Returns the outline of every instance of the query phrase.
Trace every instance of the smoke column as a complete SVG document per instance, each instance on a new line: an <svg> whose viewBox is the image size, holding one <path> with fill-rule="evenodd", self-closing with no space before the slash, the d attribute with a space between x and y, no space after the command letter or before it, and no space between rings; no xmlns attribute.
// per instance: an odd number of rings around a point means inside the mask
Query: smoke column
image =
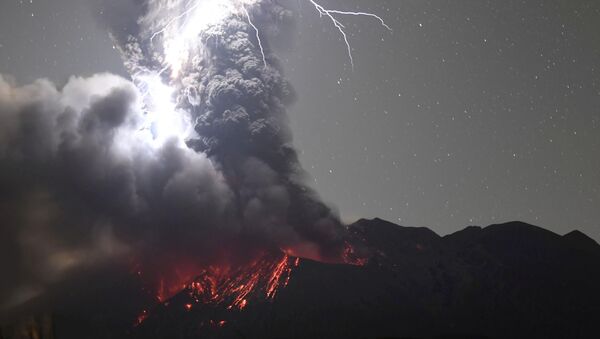
<svg viewBox="0 0 600 339"><path fill-rule="evenodd" d="M335 213L306 184L305 175L293 146L285 108L294 101L294 94L266 40L282 26L293 24L293 15L275 1L259 0L190 2L159 0L106 1L94 4L103 8L110 22L105 22L119 47L132 81L104 73L88 78L72 77L62 89L44 79L27 86L18 86L7 77L0 77L0 184L4 193L0 198L3 226L0 230L0 261L3 275L13 277L0 281L0 310L5 311L33 300L79 270L118 264L140 272L155 288L159 281L177 285L192 278L202 266L223 260L242 263L258 249L272 249L321 260L342 262L346 245L344 229Z"/></svg>
<svg viewBox="0 0 600 339"><path fill-rule="evenodd" d="M292 13L273 1L155 1L144 2L145 13L138 19L139 25L119 46L134 80L146 87L143 78L160 76L160 81L174 89L173 99L177 109L190 118L195 132L186 138L186 145L195 151L204 154L217 165L232 193L231 227L244 234L266 240L280 247L318 258L334 258L342 248L341 227L337 217L304 182L305 174L300 165L293 146L285 108L294 101L294 90L283 76L278 60L271 54L266 39L262 39L258 27L268 28L288 25L293 19Z"/></svg>

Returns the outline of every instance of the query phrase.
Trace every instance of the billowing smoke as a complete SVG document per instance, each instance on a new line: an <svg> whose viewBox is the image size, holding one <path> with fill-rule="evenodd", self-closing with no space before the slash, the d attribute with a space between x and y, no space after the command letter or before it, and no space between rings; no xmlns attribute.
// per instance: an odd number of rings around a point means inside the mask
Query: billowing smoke
<svg viewBox="0 0 600 339"><path fill-rule="evenodd" d="M170 0L127 1L105 0L96 5L103 7L108 26L131 73L132 81L104 73L87 78L72 77L62 89L43 79L21 88L5 77L0 78L0 210L3 222L0 231L0 263L5 279L0 279L0 308L8 309L36 297L73 270L113 262L125 263L152 279L157 275L175 280L190 279L196 268L224 257L239 261L258 247L281 249L294 254L327 260L339 260L344 247L343 229L336 214L305 184L305 176L293 146L285 108L294 101L294 92L265 39L293 21L292 13L272 0L228 1L228 11L209 12L204 27L188 27L191 18L182 14L194 3ZM178 41L183 29L189 35Z"/></svg>
<svg viewBox="0 0 600 339"><path fill-rule="evenodd" d="M130 82L112 75L97 75L89 79L72 78L61 91L44 79L26 87L17 87L0 78L0 160L2 164L0 183L3 189L0 204L3 218L0 239L0 259L10 279L2 279L2 298L5 304L17 303L43 289L44 285L53 282L69 269L107 259L111 256L140 253L150 255L153 249L182 251L202 247L202 240L210 230L227 228L233 194L220 172L206 155L178 145L174 138L159 146L146 142L142 128L144 119L137 90Z"/></svg>
<svg viewBox="0 0 600 339"><path fill-rule="evenodd" d="M219 169L232 193L233 214L235 226L240 232L272 242L281 248L305 255L317 256L325 259L339 256L342 243L338 218L304 182L306 175L299 163L297 154L293 147L286 109L294 100L294 90L284 77L277 58L270 52L266 37L293 22L293 14L275 1L269 0L181 1L152 0L136 4L139 11L143 11L131 33L123 41L120 27L111 27L133 79L140 88L151 86L146 79L158 76L161 82L173 89L172 97L175 107L190 119L194 132L185 138L186 145L198 153L205 154ZM149 88L149 96L156 96Z"/></svg>

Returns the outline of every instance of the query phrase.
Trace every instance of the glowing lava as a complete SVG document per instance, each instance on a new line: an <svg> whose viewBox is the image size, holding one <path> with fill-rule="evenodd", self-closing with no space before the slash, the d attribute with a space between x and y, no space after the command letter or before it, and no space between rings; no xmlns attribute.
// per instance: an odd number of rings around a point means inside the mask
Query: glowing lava
<svg viewBox="0 0 600 339"><path fill-rule="evenodd" d="M210 267L202 272L194 281L187 286L185 290L194 301L199 303L225 305L229 309L235 308L242 309L246 307L250 299L261 295L266 299L273 299L278 290L286 286L290 279L292 270L299 262L299 258L292 258L284 254L277 256L267 254L258 257L249 264L234 269L230 267Z"/></svg>
<svg viewBox="0 0 600 339"><path fill-rule="evenodd" d="M147 310L143 310L138 316L136 319L134 326L138 326L139 325L147 319L148 315L149 315Z"/></svg>
<svg viewBox="0 0 600 339"><path fill-rule="evenodd" d="M182 293L185 297L185 302L180 306L186 311L192 311L196 304L218 306L228 310L243 310L252 300L270 300L274 299L279 290L289 283L293 269L299 266L300 258L295 258L283 253L263 252L247 263L237 266L222 264L209 266L199 270L195 278L189 279L187 283L181 284L178 277L174 279L162 278L156 288L155 294L158 304L154 307L167 306L172 302L171 298ZM136 319L135 326L139 326L150 314L145 308ZM220 327L225 325L225 321L215 323ZM165 281L169 282L173 286L168 286ZM140 272L135 272L140 276Z"/></svg>
<svg viewBox="0 0 600 339"><path fill-rule="evenodd" d="M343 262L346 264L359 266L363 266L367 264L369 259L365 257L358 254L354 246L349 243L350 242L345 242L344 247L344 249L342 255Z"/></svg>

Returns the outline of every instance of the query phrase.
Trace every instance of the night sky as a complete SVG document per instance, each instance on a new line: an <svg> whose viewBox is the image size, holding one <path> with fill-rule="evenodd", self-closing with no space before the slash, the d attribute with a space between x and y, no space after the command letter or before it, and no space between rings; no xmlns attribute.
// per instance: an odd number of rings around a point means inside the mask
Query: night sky
<svg viewBox="0 0 600 339"><path fill-rule="evenodd" d="M343 17L353 50L355 70L351 69L342 40L330 21L323 20L307 1L288 1L299 13L296 38L289 46L276 46L287 73L299 96L290 113L296 146L316 188L325 201L338 208L344 220L351 221L361 217L380 217L403 225L426 226L443 235L470 225L484 225L519 219L563 234L576 228L600 240L600 34L600 2L572 0L558 1L367 1L320 0L326 8L369 11L380 15L394 31L390 33L369 17ZM0 4L0 73L12 75L20 85L44 76L62 85L72 75L88 75L105 71L127 75L107 33L97 23L96 17L105 14L80 0L3 0Z"/></svg>

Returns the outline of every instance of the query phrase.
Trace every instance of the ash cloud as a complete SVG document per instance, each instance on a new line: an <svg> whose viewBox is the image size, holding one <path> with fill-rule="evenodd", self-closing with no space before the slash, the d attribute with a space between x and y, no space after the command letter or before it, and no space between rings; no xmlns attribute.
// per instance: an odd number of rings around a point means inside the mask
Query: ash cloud
<svg viewBox="0 0 600 339"><path fill-rule="evenodd" d="M0 230L0 257L4 274L12 278L0 281L0 292L4 306L24 301L57 280L70 269L94 264L115 256L139 255L150 260L152 251L171 251L170 247L196 255L210 232L221 232L227 225L232 193L215 164L203 154L177 145L173 139L158 147L139 141L144 112L140 110L138 90L128 81L113 75L104 74L88 78L71 78L64 88L58 89L50 81L40 80L28 86L18 87L0 77L0 183L3 193L0 197L3 226Z"/></svg>
<svg viewBox="0 0 600 339"><path fill-rule="evenodd" d="M242 18L234 17L219 28L218 32L203 38L207 54L206 63L191 63L183 74L179 104L194 115L196 123L196 130L201 138L189 142L195 150L206 153L220 163L229 182L238 185L236 201L243 213L255 217L248 221L249 227L266 227L271 235L275 228L290 227L295 235L313 241L324 250L329 250L330 242L338 240L334 234L338 225L337 218L319 199L313 191L303 183L305 174L299 163L290 132L285 107L294 101L294 90L283 76L273 55L266 55L270 67L264 67L252 30ZM296 242L285 237L279 240ZM281 206L281 201L286 201L288 206Z"/></svg>
<svg viewBox="0 0 600 339"><path fill-rule="evenodd" d="M276 35L289 34L288 27L294 27L294 14L277 1L261 0L246 6L248 17L240 13L230 15L200 32L190 47L190 57L181 65L173 79L164 78L176 91L177 106L191 116L198 136L187 141L188 146L197 152L205 154L218 165L234 195L234 201L241 229L252 234L258 233L281 247L293 249L314 248L311 252L301 254L332 259L338 256L343 244L342 226L336 213L322 202L318 196L306 183L306 174L300 164L293 145L286 109L295 99L294 89L284 76L278 59L270 50L269 39L282 39ZM161 41L168 33L169 24L177 25L170 20L186 6L186 2L151 0L137 5L144 8L145 13L137 20L138 24L125 41L121 40L119 45L126 65L133 75L160 71L167 73L173 69L165 69L164 51ZM264 66L255 30L249 23L249 19L259 28L267 62Z"/></svg>
<svg viewBox="0 0 600 339"><path fill-rule="evenodd" d="M344 242L343 228L336 213L323 203L309 186L293 145L286 109L294 100L294 90L284 77L278 61L264 40L268 66L263 65L254 30L243 16L232 15L197 37L196 54L185 63L175 79L164 81L174 88L177 108L189 115L196 133L182 145L175 137L157 145L143 140L145 114L142 94L132 81L108 74L101 74L88 78L72 77L62 89L44 79L20 88L6 78L0 78L0 181L3 192L0 198L3 225L0 229L0 260L2 271L15 278L0 280L0 307L9 308L36 297L71 271L108 262L133 262L151 278L176 275L174 262L194 268L211 261L224 251L244 253L242 249L263 246L288 250L295 254L328 260L340 260ZM158 48L149 38L156 25L155 15L174 1L120 1L106 0L95 3L103 9L104 17L132 75L156 72L164 67ZM273 28L293 22L293 15L274 1L261 1L248 8L253 21L270 36L282 30Z"/></svg>

